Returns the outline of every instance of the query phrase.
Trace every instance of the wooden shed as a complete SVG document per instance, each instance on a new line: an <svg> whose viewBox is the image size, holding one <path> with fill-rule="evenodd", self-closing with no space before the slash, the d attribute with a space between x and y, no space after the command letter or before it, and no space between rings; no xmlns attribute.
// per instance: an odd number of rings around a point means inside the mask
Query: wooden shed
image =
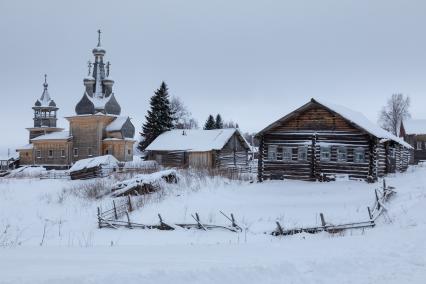
<svg viewBox="0 0 426 284"><path fill-rule="evenodd" d="M237 169L243 171L248 169L248 153L250 146L240 133L238 129L231 128L227 129L203 130L171 130L162 134L153 141L146 149L147 153L146 159L151 160L155 160L161 165L167 167L211 169Z"/></svg>
<svg viewBox="0 0 426 284"><path fill-rule="evenodd" d="M268 179L294 179L315 181L320 180L332 180L339 176L344 176L354 179L362 179L370 181L374 181L388 173L397 171L401 172L407 170L411 146L399 138L375 125L360 113L344 107L312 99L308 103L271 124L257 134L257 137L260 141L258 176L259 182Z"/></svg>
<svg viewBox="0 0 426 284"><path fill-rule="evenodd" d="M92 158L84 159L78 161L69 169L70 176L72 180L81 179L88 179L106 176L113 172L117 170L119 166L119 162L114 156L110 155L103 155L105 156L100 156Z"/></svg>

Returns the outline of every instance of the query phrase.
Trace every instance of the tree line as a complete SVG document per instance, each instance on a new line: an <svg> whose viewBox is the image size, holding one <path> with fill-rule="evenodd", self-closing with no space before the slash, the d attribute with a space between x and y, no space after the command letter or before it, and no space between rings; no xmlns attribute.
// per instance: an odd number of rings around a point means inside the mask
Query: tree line
<svg viewBox="0 0 426 284"><path fill-rule="evenodd" d="M178 97L174 97L170 98L167 84L163 81L158 89L154 93L150 100L150 108L147 112L141 133L142 139L137 148L142 151L163 132L173 129L199 129L197 120L193 118L191 113L184 104ZM402 121L410 117L409 109L410 103L410 98L399 93L391 95L386 104L382 109L379 116L379 121L381 127L397 136L399 135L399 129ZM211 113L204 124L203 129L208 130L228 128L239 128L238 124L231 121L225 123L219 113L214 117ZM253 139L254 133L242 133L248 141L256 146L257 140Z"/></svg>

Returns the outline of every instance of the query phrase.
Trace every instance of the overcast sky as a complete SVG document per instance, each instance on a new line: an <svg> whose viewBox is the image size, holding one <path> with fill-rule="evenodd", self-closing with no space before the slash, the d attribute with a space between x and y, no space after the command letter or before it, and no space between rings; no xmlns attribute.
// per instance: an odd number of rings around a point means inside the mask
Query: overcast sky
<svg viewBox="0 0 426 284"><path fill-rule="evenodd" d="M67 128L68 124L62 117L75 114L74 107L83 95L83 79L87 73L87 61L92 59L91 49L97 44L97 29L102 28L102 44L107 52L105 59L111 61L111 76L115 79L114 92L122 108L122 115L130 115L139 131L147 110L150 97L164 79L169 86L170 94L181 98L201 125L210 113L221 113L224 119L237 121L243 131L255 132L308 101L312 97L330 101L361 111L373 121L377 121L378 112L392 93L400 92L409 95L412 100L411 110L413 117L426 118L426 1L370 1L355 0L351 1L267 1L231 0L138 1L12 1L0 0L0 67L1 127L0 152L26 144L28 139L27 127L32 127L32 106L42 92L43 74L48 73L49 92L59 107L59 126Z"/></svg>

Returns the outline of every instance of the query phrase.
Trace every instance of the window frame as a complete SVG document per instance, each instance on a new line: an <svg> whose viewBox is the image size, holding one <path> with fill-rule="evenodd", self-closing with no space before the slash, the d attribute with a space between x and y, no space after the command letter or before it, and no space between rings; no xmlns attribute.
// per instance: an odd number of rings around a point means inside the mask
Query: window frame
<svg viewBox="0 0 426 284"><path fill-rule="evenodd" d="M283 147L282 150L282 160L287 162L292 161L292 153L293 155L292 150L293 152L292 147Z"/></svg>
<svg viewBox="0 0 426 284"><path fill-rule="evenodd" d="M354 152L353 157L354 155L354 162L357 163L364 163L366 160L365 154L366 152L364 148L358 147L359 148L355 148L353 152ZM358 159L358 154L361 154L362 152L362 159Z"/></svg>
<svg viewBox="0 0 426 284"><path fill-rule="evenodd" d="M268 145L268 153L267 157L269 161L277 161L277 154L278 146L276 145ZM272 157L272 153L274 153L274 157Z"/></svg>
<svg viewBox="0 0 426 284"><path fill-rule="evenodd" d="M54 156L54 150L52 149L48 149L48 158L52 159Z"/></svg>
<svg viewBox="0 0 426 284"><path fill-rule="evenodd" d="M74 157L78 157L79 155L79 153L78 148L73 148L73 155Z"/></svg>
<svg viewBox="0 0 426 284"><path fill-rule="evenodd" d="M330 162L331 160L331 146L320 146L320 161L323 162ZM324 157L323 155L324 153L328 153L328 157ZM326 150L328 151L325 151Z"/></svg>
<svg viewBox="0 0 426 284"><path fill-rule="evenodd" d="M337 161L340 162L347 162L348 158L348 151L346 146L338 146L337 149ZM341 157L342 153L344 156L344 158Z"/></svg>
<svg viewBox="0 0 426 284"><path fill-rule="evenodd" d="M61 150L61 157L64 158L66 157L66 154L65 149L61 149L60 152Z"/></svg>
<svg viewBox="0 0 426 284"><path fill-rule="evenodd" d="M92 147L88 147L87 150L87 155L88 157L92 157L93 155Z"/></svg>
<svg viewBox="0 0 426 284"><path fill-rule="evenodd" d="M41 150L36 150L36 158L41 159L42 157Z"/></svg>
<svg viewBox="0 0 426 284"><path fill-rule="evenodd" d="M304 145L306 146L298 146L297 150L298 152L297 157L299 162L300 161L307 161L308 157L308 146ZM304 157L301 157L302 152L304 154ZM302 148L302 151L301 150Z"/></svg>
<svg viewBox="0 0 426 284"><path fill-rule="evenodd" d="M423 144L422 141L417 141L416 150L423 150L422 145Z"/></svg>

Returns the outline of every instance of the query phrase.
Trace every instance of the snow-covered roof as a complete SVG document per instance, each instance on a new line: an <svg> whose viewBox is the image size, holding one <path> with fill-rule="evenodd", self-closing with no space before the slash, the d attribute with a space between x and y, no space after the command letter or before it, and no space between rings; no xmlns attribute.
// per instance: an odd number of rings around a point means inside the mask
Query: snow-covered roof
<svg viewBox="0 0 426 284"><path fill-rule="evenodd" d="M407 120L403 123L406 134L415 134L419 135L422 134L426 134L426 119L409 119L411 120Z"/></svg>
<svg viewBox="0 0 426 284"><path fill-rule="evenodd" d="M59 132L54 132L36 137L36 138L31 139L31 141L35 141L52 140L66 140L72 137L69 133L68 131L57 131Z"/></svg>
<svg viewBox="0 0 426 284"><path fill-rule="evenodd" d="M388 139L396 142L408 148L412 148L410 144L407 143L402 139L385 130L377 125L373 123L368 119L361 113L357 111L352 110L346 107L327 102L318 100L315 101L333 111L337 113L346 119L359 127L363 129L367 132L379 138L384 139Z"/></svg>
<svg viewBox="0 0 426 284"><path fill-rule="evenodd" d="M106 127L106 131L110 132L119 131L123 128L123 126L129 118L128 116L119 116Z"/></svg>
<svg viewBox="0 0 426 284"><path fill-rule="evenodd" d="M17 150L29 150L33 149L33 144L27 144L21 147L17 148Z"/></svg>
<svg viewBox="0 0 426 284"><path fill-rule="evenodd" d="M398 137L383 129L377 125L373 123L368 119L361 113L357 111L352 110L346 107L320 100L311 99L311 101L298 109L302 109L312 103L316 103L321 105L329 110L338 114L348 121L362 129L368 133L378 138L386 140L391 140L396 142L402 145L407 148L413 148L402 139ZM274 127L277 123L290 117L290 115L297 112L296 111L273 123L258 133L261 133Z"/></svg>
<svg viewBox="0 0 426 284"><path fill-rule="evenodd" d="M233 127L228 129L202 130L187 129L171 130L166 132L157 137L146 149L149 151L182 151L201 152L215 150L221 150L230 139L234 133L239 131ZM249 147L248 143L243 139L248 149Z"/></svg>
<svg viewBox="0 0 426 284"><path fill-rule="evenodd" d="M134 141L132 142L136 141L132 138L127 138L129 137L121 138L109 137L102 140L105 141Z"/></svg>
<svg viewBox="0 0 426 284"><path fill-rule="evenodd" d="M0 160L5 161L7 161L13 159L15 160L19 158L19 153L15 152L11 152L13 153L10 153L10 155L0 155Z"/></svg>
<svg viewBox="0 0 426 284"><path fill-rule="evenodd" d="M103 155L105 156L100 156L91 158L83 159L78 161L71 167L69 171L71 172L78 171L82 170L86 168L91 168L99 166L108 166L115 167L117 166L119 162L114 156L110 155Z"/></svg>

